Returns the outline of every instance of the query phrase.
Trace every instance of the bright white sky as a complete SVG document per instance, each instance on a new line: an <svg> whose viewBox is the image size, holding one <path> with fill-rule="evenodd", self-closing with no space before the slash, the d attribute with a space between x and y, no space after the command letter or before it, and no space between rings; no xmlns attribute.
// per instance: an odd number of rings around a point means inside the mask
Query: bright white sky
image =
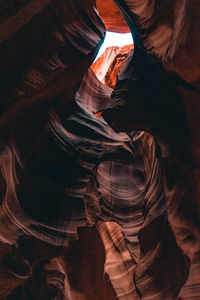
<svg viewBox="0 0 200 300"><path fill-rule="evenodd" d="M106 36L103 44L100 50L96 59L105 51L105 49L111 46L122 46L126 45L133 44L133 41L131 33L127 33L123 34L106 31Z"/></svg>

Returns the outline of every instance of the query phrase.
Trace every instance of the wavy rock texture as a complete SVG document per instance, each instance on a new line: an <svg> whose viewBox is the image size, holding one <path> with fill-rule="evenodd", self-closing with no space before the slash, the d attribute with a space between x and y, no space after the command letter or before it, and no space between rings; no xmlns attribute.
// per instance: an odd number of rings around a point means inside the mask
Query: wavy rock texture
<svg viewBox="0 0 200 300"><path fill-rule="evenodd" d="M30 2L2 1L1 6L2 15L0 20L1 86L0 134L1 140L0 165L1 202L0 209L0 297L5 300L20 299L70 300L111 299L129 300L200 299L199 222L199 138L200 126L198 114L199 110L199 28L197 20L200 12L198 0L166 1L161 3L147 0L115 0L127 22L134 37L134 49L126 54L116 84L113 76L121 63L108 64L105 79L107 86L100 82L90 67L103 40L105 30L104 21L109 29L124 32L128 29L112 1L97 1L102 20L97 12L95 1L35 0ZM94 114L103 110L101 119ZM102 277L105 272L110 282Z"/></svg>
<svg viewBox="0 0 200 300"><path fill-rule="evenodd" d="M129 131L137 129L148 131L154 136L159 147L160 155L159 161L162 167L164 188L167 199L169 221L179 245L191 260L191 266L189 279L181 293L181 299L195 299L199 297L199 282L198 278L199 268L199 185L197 184L199 171L198 157L199 149L199 123L196 118L198 109L199 91L199 65L193 60L197 54L199 35L195 34L199 31L197 24L197 17L199 10L197 2L185 1L180 2L176 1L171 2L165 1L160 5L153 1L117 1L135 37L134 53L129 55L129 59L125 62L114 90L110 107L103 113L103 117L118 131ZM195 44L194 48L188 48L189 39ZM195 19L190 20L191 15L195 15ZM171 14L165 13L171 10ZM190 59L190 65L186 64ZM192 29L194 34L190 34ZM167 73L166 70L174 74Z"/></svg>

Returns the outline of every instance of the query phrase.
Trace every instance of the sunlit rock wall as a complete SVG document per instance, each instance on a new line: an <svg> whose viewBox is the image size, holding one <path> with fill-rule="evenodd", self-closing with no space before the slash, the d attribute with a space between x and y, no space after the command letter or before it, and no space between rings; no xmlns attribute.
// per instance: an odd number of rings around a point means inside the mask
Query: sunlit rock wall
<svg viewBox="0 0 200 300"><path fill-rule="evenodd" d="M116 83L117 77L121 68L122 63L127 56L129 51L133 49L133 45L125 45L127 46L119 47L115 46L111 47L108 47L102 55L93 63L91 67L94 72L99 80L107 86L108 86L113 89Z"/></svg>

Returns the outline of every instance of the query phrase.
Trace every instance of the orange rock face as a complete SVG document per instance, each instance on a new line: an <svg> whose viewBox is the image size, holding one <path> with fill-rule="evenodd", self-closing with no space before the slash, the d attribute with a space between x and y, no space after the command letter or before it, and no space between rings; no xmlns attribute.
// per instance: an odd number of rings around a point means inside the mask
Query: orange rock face
<svg viewBox="0 0 200 300"><path fill-rule="evenodd" d="M123 33L127 33L130 31L126 23L119 10L115 4L113 0L106 0L108 1L101 0L97 0L96 2L97 6L100 16L106 27L106 30L109 31L113 31Z"/></svg>
<svg viewBox="0 0 200 300"><path fill-rule="evenodd" d="M113 89L116 83L117 75L118 75L121 68L122 63L127 56L128 53L133 49L133 45L131 43L130 45L126 45L122 47L112 46L114 47L108 47L102 55L98 58L96 62L93 63L91 67L94 72L99 80L107 86L108 86Z"/></svg>

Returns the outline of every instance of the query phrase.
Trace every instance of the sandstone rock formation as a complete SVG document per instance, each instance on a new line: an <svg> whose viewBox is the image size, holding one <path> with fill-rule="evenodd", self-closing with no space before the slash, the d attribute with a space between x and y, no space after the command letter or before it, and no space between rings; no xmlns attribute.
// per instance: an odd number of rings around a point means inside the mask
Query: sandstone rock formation
<svg viewBox="0 0 200 300"><path fill-rule="evenodd" d="M0 184L1 190L0 215L0 297L5 300L20 299L72 300L113 299L117 296L120 300L139 299L166 300L170 299L191 300L200 298L200 252L199 159L200 139L199 102L200 98L199 27L200 3L196 0L171 1L165 0L158 3L154 0L115 0L115 5L111 0L97 1L98 11L94 0L40 0L20 1L14 0L1 2L0 31L0 90ZM133 35L135 48L127 53L121 67L119 55L103 73L104 83L100 82L90 67L102 43L106 29L127 33L128 28L122 16L123 15ZM121 70L115 85L115 76L120 65ZM100 119L95 114L99 111L103 112ZM104 271L109 278L109 282L103 278Z"/></svg>
<svg viewBox="0 0 200 300"><path fill-rule="evenodd" d="M133 49L133 45L125 45L127 46L119 47L115 46L111 47L108 47L102 55L92 64L91 68L94 72L99 80L107 86L108 86L113 89L116 83L117 77L120 71L122 63L126 58L128 55L129 51Z"/></svg>

